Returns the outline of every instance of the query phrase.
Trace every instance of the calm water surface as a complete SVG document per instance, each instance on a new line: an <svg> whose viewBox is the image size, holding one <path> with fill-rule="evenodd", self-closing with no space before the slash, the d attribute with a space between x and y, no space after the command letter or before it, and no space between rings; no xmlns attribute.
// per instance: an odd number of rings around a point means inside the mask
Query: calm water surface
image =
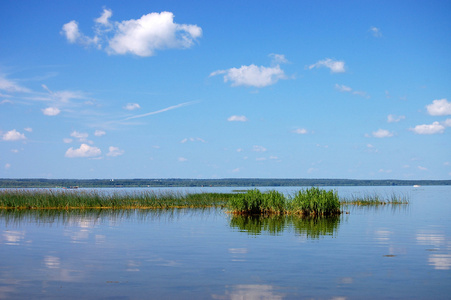
<svg viewBox="0 0 451 300"><path fill-rule="evenodd" d="M374 207L345 207L346 214L330 219L269 218L233 218L220 209L89 211L70 213L58 211L24 212L16 214L0 211L0 299L66 298L103 299L451 299L451 186L428 187L334 187L342 197L377 194L384 196L395 194L406 196L410 199L410 205ZM229 192L232 188L180 189L176 192ZM295 187L275 188L287 194L300 190ZM124 193L140 192L133 189L120 189Z"/></svg>

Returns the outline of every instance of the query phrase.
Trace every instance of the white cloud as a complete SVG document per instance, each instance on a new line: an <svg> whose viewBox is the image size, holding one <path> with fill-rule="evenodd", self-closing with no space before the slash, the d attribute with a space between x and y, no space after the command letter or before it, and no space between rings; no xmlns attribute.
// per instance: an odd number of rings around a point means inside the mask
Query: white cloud
<svg viewBox="0 0 451 300"><path fill-rule="evenodd" d="M351 92L352 90L353 89L349 87L344 85L335 84L335 88L341 92Z"/></svg>
<svg viewBox="0 0 451 300"><path fill-rule="evenodd" d="M191 138L185 138L179 142L181 143L185 143L189 141L190 142L200 142L205 143L205 140L202 139L198 137L194 138L190 137Z"/></svg>
<svg viewBox="0 0 451 300"><path fill-rule="evenodd" d="M369 98L369 97L366 92L362 91L354 91L351 87L344 85L335 84L335 87L338 91L343 92L348 92L353 94L356 95L364 97Z"/></svg>
<svg viewBox="0 0 451 300"><path fill-rule="evenodd" d="M87 133L83 133L76 131L74 131L69 135L77 139L79 139L80 142L84 142L87 141L87 137L90 135Z"/></svg>
<svg viewBox="0 0 451 300"><path fill-rule="evenodd" d="M26 93L30 92L30 90L26 88L19 85L13 81L5 78L6 77L2 74L0 74L0 90L3 90L9 92L26 92Z"/></svg>
<svg viewBox="0 0 451 300"><path fill-rule="evenodd" d="M373 35L375 37L382 37L382 34L380 29L376 27L372 26L372 28L371 26L369 30Z"/></svg>
<svg viewBox="0 0 451 300"><path fill-rule="evenodd" d="M390 114L390 115L387 116L387 122L389 123L398 122L405 119L405 116L401 115L402 116L398 116Z"/></svg>
<svg viewBox="0 0 451 300"><path fill-rule="evenodd" d="M2 137L4 141L13 141L22 140L26 139L26 138L24 134L19 132L14 129L13 130L6 132Z"/></svg>
<svg viewBox="0 0 451 300"><path fill-rule="evenodd" d="M180 162L186 162L187 160L187 159L183 157L179 157L178 160Z"/></svg>
<svg viewBox="0 0 451 300"><path fill-rule="evenodd" d="M71 143L73 140L69 138L64 138L63 141L65 143Z"/></svg>
<svg viewBox="0 0 451 300"><path fill-rule="evenodd" d="M31 127L26 127L28 128L24 128L24 130L31 133L33 130Z"/></svg>
<svg viewBox="0 0 451 300"><path fill-rule="evenodd" d="M345 62L343 61L338 61L328 58L319 61L314 64L311 65L307 68L310 69L324 67L325 67L329 68L332 73L341 73L345 72Z"/></svg>
<svg viewBox="0 0 451 300"><path fill-rule="evenodd" d="M433 122L432 124L428 125L429 124L418 125L413 128L409 129L412 131L417 134L432 134L443 133L445 129L445 126L440 124L439 122Z"/></svg>
<svg viewBox="0 0 451 300"><path fill-rule="evenodd" d="M418 166L418 169L423 171L427 171L428 169L427 168L422 166Z"/></svg>
<svg viewBox="0 0 451 300"><path fill-rule="evenodd" d="M451 115L451 103L448 102L447 99L442 99L438 100L433 100L432 104L426 106L427 110L430 115L436 116L447 115Z"/></svg>
<svg viewBox="0 0 451 300"><path fill-rule="evenodd" d="M308 130L304 128L298 128L292 131L294 133L303 135L308 133Z"/></svg>
<svg viewBox="0 0 451 300"><path fill-rule="evenodd" d="M275 54L273 53L269 55L272 59L272 62L275 64L281 64L290 62L286 59L285 55L279 54Z"/></svg>
<svg viewBox="0 0 451 300"><path fill-rule="evenodd" d="M446 120L441 123L446 127L451 127L451 119L446 119Z"/></svg>
<svg viewBox="0 0 451 300"><path fill-rule="evenodd" d="M124 154L125 151L118 148L119 147L110 146L109 149L109 153L108 151L107 156L111 156L114 157L119 156L123 154Z"/></svg>
<svg viewBox="0 0 451 300"><path fill-rule="evenodd" d="M10 169L11 165L12 164L6 163L4 167L6 171L7 170Z"/></svg>
<svg viewBox="0 0 451 300"><path fill-rule="evenodd" d="M106 134L106 132L102 130L95 130L95 131L94 135L98 137L102 136Z"/></svg>
<svg viewBox="0 0 451 300"><path fill-rule="evenodd" d="M99 148L85 144L81 144L80 148L76 149L72 147L67 150L65 154L65 157L72 158L76 158L93 157L101 155L101 151Z"/></svg>
<svg viewBox="0 0 451 300"><path fill-rule="evenodd" d="M59 109L55 107L47 107L49 108L42 109L43 114L49 116L55 116L59 114L61 112L60 109Z"/></svg>
<svg viewBox="0 0 451 300"><path fill-rule="evenodd" d="M264 152L268 150L266 148L262 146L254 145L253 147L253 151L256 152Z"/></svg>
<svg viewBox="0 0 451 300"><path fill-rule="evenodd" d="M388 131L389 130L380 129L374 132L372 132L372 136L377 138L381 138L392 137L393 135L393 133Z"/></svg>
<svg viewBox="0 0 451 300"><path fill-rule="evenodd" d="M132 110L139 109L141 108L139 104L137 103L129 103L123 108L126 110L130 110L130 111Z"/></svg>
<svg viewBox="0 0 451 300"><path fill-rule="evenodd" d="M97 36L90 38L86 36L79 31L78 24L75 20L73 20L63 25L62 29L61 34L65 35L65 36L69 43L77 43L84 46L88 46L92 44L96 45L99 41L99 37Z"/></svg>
<svg viewBox="0 0 451 300"><path fill-rule="evenodd" d="M104 49L110 54L127 54L129 53L140 56L150 56L154 55L156 50L176 48L188 48L194 45L195 41L202 36L202 29L196 25L174 23L174 16L172 12L151 13L144 15L138 19L133 19L116 22L109 21L113 14L112 10L104 8L100 17L94 20L95 24L95 33L94 37L89 37L80 32L77 21L73 20L63 25L61 33L65 36L69 43L77 43L86 46L93 45L100 49Z"/></svg>
<svg viewBox="0 0 451 300"><path fill-rule="evenodd" d="M156 111L143 114L139 115L132 116L124 119L123 121L129 120L132 119L140 118L148 116L157 114L175 109L185 106L190 105L196 103L196 101L190 101L192 102L187 102L172 106Z"/></svg>
<svg viewBox="0 0 451 300"><path fill-rule="evenodd" d="M104 8L102 15L99 18L95 19L95 22L101 24L105 26L111 26L111 22L110 24L109 19L112 15L112 10Z"/></svg>
<svg viewBox="0 0 451 300"><path fill-rule="evenodd" d="M247 117L243 115L239 116L237 115L233 115L231 116L226 120L232 122L234 121L239 122L244 122L248 121Z"/></svg>
<svg viewBox="0 0 451 300"><path fill-rule="evenodd" d="M286 75L279 65L272 67L257 66L253 64L247 66L242 66L239 68L232 68L225 70L218 70L211 73L209 77L224 74L224 82L231 81L231 86L251 86L259 88L265 87L276 83L281 79L286 79Z"/></svg>

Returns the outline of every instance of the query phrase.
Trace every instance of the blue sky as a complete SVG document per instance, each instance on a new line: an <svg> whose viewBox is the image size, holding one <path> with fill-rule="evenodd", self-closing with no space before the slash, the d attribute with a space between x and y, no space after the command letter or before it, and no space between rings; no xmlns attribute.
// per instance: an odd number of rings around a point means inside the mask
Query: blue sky
<svg viewBox="0 0 451 300"><path fill-rule="evenodd" d="M0 3L0 178L250 178L451 179L451 1L94 1L7 1Z"/></svg>

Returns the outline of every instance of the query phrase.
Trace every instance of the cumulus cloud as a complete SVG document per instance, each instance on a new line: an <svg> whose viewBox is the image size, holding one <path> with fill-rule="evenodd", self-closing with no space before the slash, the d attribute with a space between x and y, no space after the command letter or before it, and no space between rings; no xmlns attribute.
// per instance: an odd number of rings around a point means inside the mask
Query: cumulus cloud
<svg viewBox="0 0 451 300"><path fill-rule="evenodd" d="M102 136L106 134L106 132L102 130L95 130L95 131L94 135L98 137Z"/></svg>
<svg viewBox="0 0 451 300"><path fill-rule="evenodd" d="M312 65L308 66L308 69L319 68L324 67L329 68L332 73L341 73L345 72L345 62L343 61L339 61L328 58L321 60Z"/></svg>
<svg viewBox="0 0 451 300"><path fill-rule="evenodd" d="M61 110L56 107L47 107L49 108L42 109L43 114L49 116L55 116L59 114L60 114Z"/></svg>
<svg viewBox="0 0 451 300"><path fill-rule="evenodd" d="M118 148L119 147L110 146L109 149L109 153L108 151L107 156L115 157L124 154L125 151Z"/></svg>
<svg viewBox="0 0 451 300"><path fill-rule="evenodd" d="M446 127L451 127L451 119L447 119L443 122L441 123Z"/></svg>
<svg viewBox="0 0 451 300"><path fill-rule="evenodd" d="M291 132L298 134L303 135L308 133L308 130L304 128L298 128L294 130Z"/></svg>
<svg viewBox="0 0 451 300"><path fill-rule="evenodd" d="M227 121L234 122L247 122L248 120L246 116L242 115L241 116L235 115L230 116L227 120Z"/></svg>
<svg viewBox="0 0 451 300"><path fill-rule="evenodd" d="M155 55L156 50L176 48L189 48L194 45L195 41L202 36L202 30L198 25L182 24L178 24L174 22L174 16L172 12L151 13L144 15L138 19L133 19L116 22L111 22L112 10L108 9L104 9L100 17L94 20L96 24L94 37L88 37L79 31L78 23L74 20L64 24L61 33L65 36L69 43L76 43L87 46L92 44L100 49L104 49L110 54L132 54L145 57Z"/></svg>
<svg viewBox="0 0 451 300"><path fill-rule="evenodd" d="M428 124L418 125L413 128L409 129L412 131L417 134L432 134L443 133L446 127L438 122L433 122L432 124Z"/></svg>
<svg viewBox="0 0 451 300"><path fill-rule="evenodd" d="M451 115L451 103L447 101L448 100L444 98L444 99L437 100L433 100L432 104L426 106L427 110L430 115L436 116Z"/></svg>
<svg viewBox="0 0 451 300"><path fill-rule="evenodd" d="M124 107L125 110L130 110L130 111L132 110L139 109L141 108L139 104L137 103L129 103L125 106Z"/></svg>
<svg viewBox="0 0 451 300"><path fill-rule="evenodd" d="M101 151L99 148L85 144L81 144L80 148L75 149L72 147L67 150L65 154L65 157L72 158L78 158L95 157L101 155Z"/></svg>
<svg viewBox="0 0 451 300"><path fill-rule="evenodd" d="M290 62L286 59L285 55L279 54L275 54L273 53L269 55L272 59L272 62L275 64L282 64Z"/></svg>
<svg viewBox="0 0 451 300"><path fill-rule="evenodd" d="M376 27L372 26L372 28L371 26L369 30L373 35L375 37L382 37L382 33L380 29Z"/></svg>
<svg viewBox="0 0 451 300"><path fill-rule="evenodd" d="M260 88L275 84L281 79L286 79L286 75L279 65L272 67L257 66L253 64L247 66L242 66L239 68L232 68L225 70L218 70L211 73L210 77L224 74L223 78L225 83L226 82L230 81L232 86L250 86Z"/></svg>
<svg viewBox="0 0 451 300"><path fill-rule="evenodd" d="M14 129L9 131L2 135L4 136L1 138L5 141L15 141L27 139L26 138L24 134L19 132Z"/></svg>
<svg viewBox="0 0 451 300"><path fill-rule="evenodd" d="M405 116L404 115L398 116L390 114L390 115L387 116L387 122L389 123L400 122L400 121L405 119Z"/></svg>
<svg viewBox="0 0 451 300"><path fill-rule="evenodd" d="M391 132L387 130L381 129L378 130L374 132L372 132L372 136L377 138L381 138L392 137L394 134Z"/></svg>

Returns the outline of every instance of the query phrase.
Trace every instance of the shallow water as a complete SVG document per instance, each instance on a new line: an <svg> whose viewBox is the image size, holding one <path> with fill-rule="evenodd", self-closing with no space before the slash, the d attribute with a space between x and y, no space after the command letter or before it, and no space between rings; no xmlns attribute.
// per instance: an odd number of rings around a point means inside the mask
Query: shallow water
<svg viewBox="0 0 451 300"><path fill-rule="evenodd" d="M348 213L332 219L307 219L274 217L269 219L232 217L220 209L89 211L78 212L50 211L10 213L0 210L0 298L12 299L16 298L135 299L448 299L451 291L451 186L428 187L334 187L341 197L375 194L390 196L394 193L408 196L410 205L369 207L345 207ZM228 192L233 188L181 189L175 192ZM287 194L297 191L297 187L275 188ZM140 192L134 189L121 189L121 192Z"/></svg>

